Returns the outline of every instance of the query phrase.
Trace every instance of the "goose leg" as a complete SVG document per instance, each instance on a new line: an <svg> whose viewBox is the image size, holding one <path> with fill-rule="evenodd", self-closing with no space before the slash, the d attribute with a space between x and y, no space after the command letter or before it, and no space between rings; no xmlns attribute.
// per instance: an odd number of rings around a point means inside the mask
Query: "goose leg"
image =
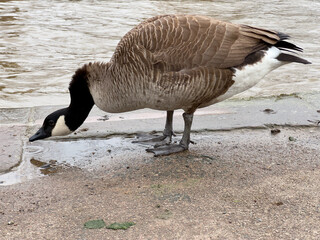
<svg viewBox="0 0 320 240"><path fill-rule="evenodd" d="M179 144L166 145L158 147L156 147L152 149L148 149L145 151L154 153L154 156L162 156L169 155L173 153L176 153L184 151L188 149L190 142L190 134L193 117L193 113L189 114L187 113L183 113L184 123L185 123L183 135L181 140Z"/></svg>
<svg viewBox="0 0 320 240"><path fill-rule="evenodd" d="M142 136L142 139L135 141L132 142L135 143L140 143L147 144L151 144L155 146L159 146L163 145L170 144L172 140L172 136L176 136L175 135L173 131L173 115L174 111L167 111L167 115L166 119L165 128L162 136L156 136L152 135Z"/></svg>
<svg viewBox="0 0 320 240"><path fill-rule="evenodd" d="M166 138L169 138L169 143L171 143L172 137L172 136L176 136L175 135L173 131L173 115L174 111L167 111L167 114L165 128L163 134Z"/></svg>

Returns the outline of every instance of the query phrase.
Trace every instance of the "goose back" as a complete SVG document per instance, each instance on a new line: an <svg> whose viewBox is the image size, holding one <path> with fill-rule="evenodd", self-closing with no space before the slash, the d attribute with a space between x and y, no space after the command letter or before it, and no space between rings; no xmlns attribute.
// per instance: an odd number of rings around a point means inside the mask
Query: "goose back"
<svg viewBox="0 0 320 240"><path fill-rule="evenodd" d="M111 60L120 64L130 62L137 53L129 50L139 50L144 49L143 53L152 63L164 62L169 69L174 70L199 66L204 66L218 68L227 68L239 65L243 62L246 56L253 52L258 51L276 43L280 40L279 33L272 31L252 27L245 25L239 25L217 20L209 17L188 15L166 15L155 17L143 22L126 34L119 43Z"/></svg>

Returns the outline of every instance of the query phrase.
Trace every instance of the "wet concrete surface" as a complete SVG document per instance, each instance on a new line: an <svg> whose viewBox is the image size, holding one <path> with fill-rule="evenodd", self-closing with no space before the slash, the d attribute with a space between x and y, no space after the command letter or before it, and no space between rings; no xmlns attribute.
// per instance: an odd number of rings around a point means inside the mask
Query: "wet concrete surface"
<svg viewBox="0 0 320 240"><path fill-rule="evenodd" d="M184 153L156 158L145 152L145 146L131 143L136 132L162 131L166 113L151 111L139 111L123 114L106 114L95 109L86 122L76 133L69 136L28 143L27 139L40 125L44 116L57 108L15 109L1 111L1 116L0 135L2 156L10 156L11 163L5 168L0 176L0 239L317 239L320 233L320 146L320 129L316 122L320 119L319 104L320 95L306 95L244 101L228 101L199 111L195 117L192 139L196 144L190 146L190 150ZM107 223L130 221L137 223L127 230L115 231L105 229L93 230L84 229L84 223L93 219L103 219ZM174 125L177 135L174 140L179 141L183 124L180 114L175 114ZM273 129L281 130L271 135Z"/></svg>
<svg viewBox="0 0 320 240"><path fill-rule="evenodd" d="M12 125L8 126L4 126L0 125L0 154L1 158L0 173L7 172L11 170L14 167L19 165L21 161L23 150L23 144L24 144L21 138L21 132L23 135L24 131L25 133L26 127L22 126L14 126Z"/></svg>

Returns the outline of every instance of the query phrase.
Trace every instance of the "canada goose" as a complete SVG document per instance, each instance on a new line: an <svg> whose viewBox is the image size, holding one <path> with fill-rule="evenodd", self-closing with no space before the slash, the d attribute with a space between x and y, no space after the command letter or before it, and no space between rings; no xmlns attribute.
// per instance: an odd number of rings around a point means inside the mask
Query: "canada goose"
<svg viewBox="0 0 320 240"><path fill-rule="evenodd" d="M311 62L289 53L303 50L290 42L284 41L290 37L284 33L243 25L239 25L217 20L209 17L188 15L165 15L151 18L141 23L126 34L119 43L109 63L89 63L78 69L73 76L69 86L71 101L68 107L54 112L47 116L42 126L28 141L34 141L52 136L65 135L75 131L85 120L94 104L105 112L117 113L146 108L167 111L167 118L162 140L168 139L170 143L173 134L172 123L173 110L184 109L183 115L185 126L182 138L179 144L168 144L146 150L156 155L166 155L187 150L190 142L190 133L193 115L196 109L208 106L226 99L250 88L256 84L269 72L287 63L294 62L306 64Z"/></svg>

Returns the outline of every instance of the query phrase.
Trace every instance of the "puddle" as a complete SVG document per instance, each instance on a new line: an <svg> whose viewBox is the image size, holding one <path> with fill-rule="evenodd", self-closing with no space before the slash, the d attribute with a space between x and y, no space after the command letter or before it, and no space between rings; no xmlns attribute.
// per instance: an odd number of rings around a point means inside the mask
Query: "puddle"
<svg viewBox="0 0 320 240"><path fill-rule="evenodd" d="M31 164L30 163L26 158L24 158L19 166L4 174L0 175L0 186L6 185L10 185L18 183L27 181L34 178L42 176L41 172Z"/></svg>
<svg viewBox="0 0 320 240"><path fill-rule="evenodd" d="M33 158L31 158L30 161L30 163L36 167L38 167L40 171L43 175L47 175L55 173L58 171L58 165L57 165L55 160L50 160L49 163L42 162Z"/></svg>
<svg viewBox="0 0 320 240"><path fill-rule="evenodd" d="M0 176L0 185L9 185L23 182L35 178L56 173L63 168L68 167L76 167L81 169L92 170L98 169L111 163L115 158L120 159L127 159L134 151L138 154L140 152L145 152L143 147L137 145L132 143L133 138L125 137L114 137L107 139L63 139L39 141L32 143L27 142L24 148L22 160L21 164L11 171Z"/></svg>

